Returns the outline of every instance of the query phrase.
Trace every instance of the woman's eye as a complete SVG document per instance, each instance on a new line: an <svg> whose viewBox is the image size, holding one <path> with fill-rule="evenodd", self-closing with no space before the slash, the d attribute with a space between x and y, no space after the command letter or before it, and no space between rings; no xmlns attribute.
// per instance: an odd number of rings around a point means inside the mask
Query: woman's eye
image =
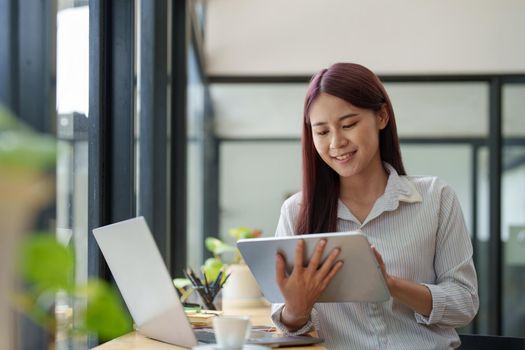
<svg viewBox="0 0 525 350"><path fill-rule="evenodd" d="M350 128L356 125L358 123L353 123L351 124L343 125L343 128L346 129Z"/></svg>
<svg viewBox="0 0 525 350"><path fill-rule="evenodd" d="M322 136L327 134L329 132L325 130L322 131L315 132L317 133L315 134Z"/></svg>

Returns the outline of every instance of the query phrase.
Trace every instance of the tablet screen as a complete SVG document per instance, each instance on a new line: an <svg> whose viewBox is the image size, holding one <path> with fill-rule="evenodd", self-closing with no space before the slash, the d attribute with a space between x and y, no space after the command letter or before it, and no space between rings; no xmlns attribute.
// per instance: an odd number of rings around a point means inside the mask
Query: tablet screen
<svg viewBox="0 0 525 350"><path fill-rule="evenodd" d="M237 245L244 259L258 283L261 290L266 298L273 303L282 303L284 300L277 284L275 274L275 255L280 251L285 257L289 274L293 269L294 255L297 242L300 238L305 241L304 261L308 262L314 251L317 243L322 239L326 239L327 243L322 258L323 262L330 252L337 247L342 249L338 259L344 261L344 265L321 295L318 302L383 302L389 299L390 295L379 265L365 236L359 232L338 232L284 237L258 238L239 240Z"/></svg>

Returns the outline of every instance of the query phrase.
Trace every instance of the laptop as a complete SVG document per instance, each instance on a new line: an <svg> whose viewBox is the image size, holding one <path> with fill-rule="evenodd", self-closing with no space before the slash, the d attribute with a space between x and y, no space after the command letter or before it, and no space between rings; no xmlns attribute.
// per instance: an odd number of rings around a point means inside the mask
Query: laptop
<svg viewBox="0 0 525 350"><path fill-rule="evenodd" d="M200 330L194 330L191 325L185 313L165 264L154 241L153 237L143 217L138 217L102 227L93 230L94 236L111 271L117 285L135 323L138 332L150 338L183 347L190 348L203 343L216 343L212 329ZM307 336L285 336L262 331L253 330L247 343L271 346L271 347L305 345L320 343L324 339Z"/></svg>

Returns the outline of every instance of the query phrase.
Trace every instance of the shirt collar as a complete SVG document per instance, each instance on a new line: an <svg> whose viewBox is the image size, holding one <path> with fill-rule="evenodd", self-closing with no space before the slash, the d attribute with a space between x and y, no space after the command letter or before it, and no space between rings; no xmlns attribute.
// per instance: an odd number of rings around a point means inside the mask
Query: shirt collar
<svg viewBox="0 0 525 350"><path fill-rule="evenodd" d="M399 206L399 202L414 203L422 202L422 198L412 182L405 176L399 176L396 170L390 164L383 162L384 167L389 175L384 194L378 198L367 218L365 220L361 225L362 226L385 211L393 211ZM341 200L338 201L338 218L346 220L350 220L359 223L359 222Z"/></svg>

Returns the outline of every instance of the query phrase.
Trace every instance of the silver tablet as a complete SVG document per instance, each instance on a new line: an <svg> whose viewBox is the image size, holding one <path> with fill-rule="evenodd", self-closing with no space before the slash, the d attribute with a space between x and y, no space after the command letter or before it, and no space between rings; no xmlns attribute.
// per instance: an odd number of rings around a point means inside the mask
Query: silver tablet
<svg viewBox="0 0 525 350"><path fill-rule="evenodd" d="M320 239L325 238L327 242L322 258L323 262L332 250L338 246L341 250L338 260L344 261L343 267L334 278L328 287L319 298L318 302L384 302L391 297L378 263L365 236L358 232L339 232L333 233L313 234L283 237L257 238L238 240L237 245L245 261L249 267L265 297L272 303L282 303L284 300L276 281L275 272L275 256L279 250L286 258L288 274L293 270L294 255L297 241L301 239L305 241L304 262L308 262L314 251L316 245Z"/></svg>

